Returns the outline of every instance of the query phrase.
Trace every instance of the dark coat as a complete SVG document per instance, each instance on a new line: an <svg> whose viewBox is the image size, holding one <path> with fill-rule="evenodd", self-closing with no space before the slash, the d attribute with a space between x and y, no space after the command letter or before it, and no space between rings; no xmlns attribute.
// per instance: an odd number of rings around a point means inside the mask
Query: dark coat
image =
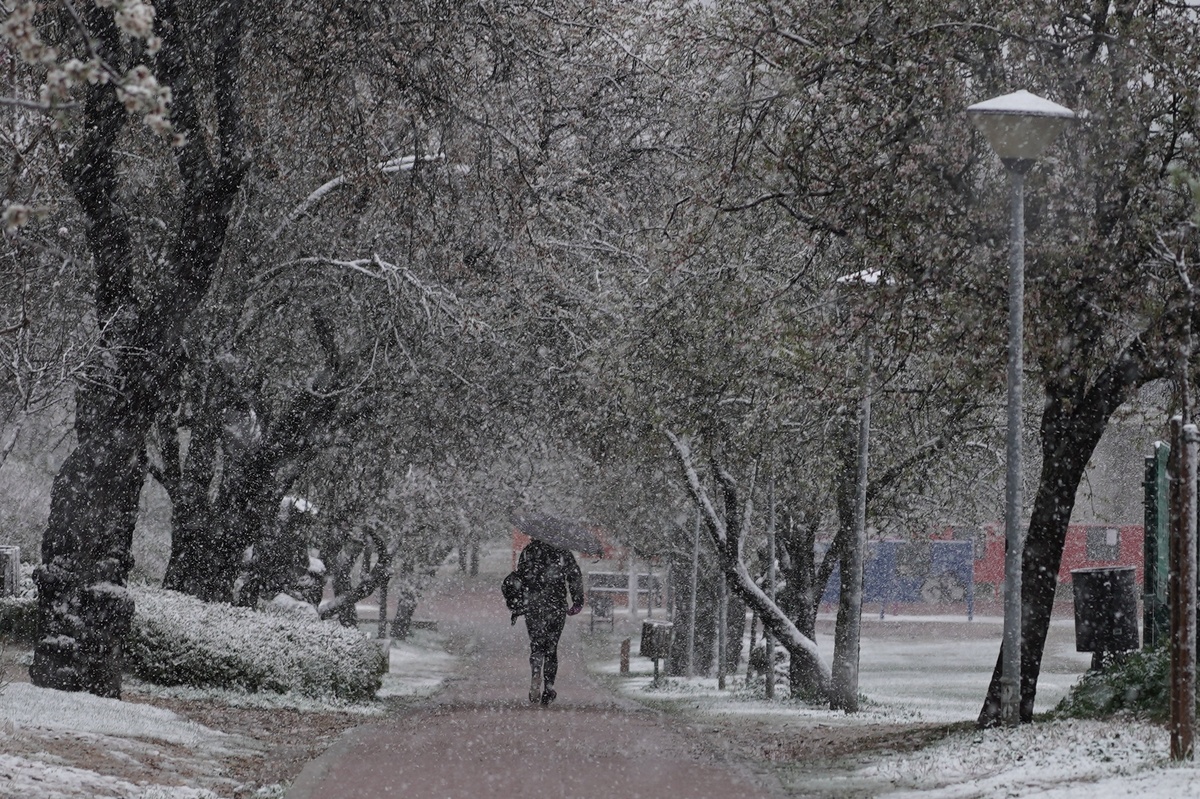
<svg viewBox="0 0 1200 799"><path fill-rule="evenodd" d="M571 603L582 606L584 599L581 570L573 555L567 550L534 540L520 554L517 571L526 592L527 602L527 617L550 617L566 614L569 591Z"/></svg>

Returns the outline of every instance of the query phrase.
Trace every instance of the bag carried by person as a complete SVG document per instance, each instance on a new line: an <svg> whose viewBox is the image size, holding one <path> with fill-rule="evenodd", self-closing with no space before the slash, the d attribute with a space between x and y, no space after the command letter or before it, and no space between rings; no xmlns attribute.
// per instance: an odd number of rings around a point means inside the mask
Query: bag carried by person
<svg viewBox="0 0 1200 799"><path fill-rule="evenodd" d="M527 595L525 587L519 573L514 571L506 576L502 582L501 590L507 607L511 614L511 623L515 624L517 618L527 612Z"/></svg>

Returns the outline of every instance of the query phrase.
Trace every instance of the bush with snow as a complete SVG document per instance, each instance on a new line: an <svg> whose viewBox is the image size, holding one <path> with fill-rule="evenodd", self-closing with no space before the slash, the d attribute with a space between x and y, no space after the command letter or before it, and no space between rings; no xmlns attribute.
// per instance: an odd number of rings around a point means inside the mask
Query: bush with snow
<svg viewBox="0 0 1200 799"><path fill-rule="evenodd" d="M1090 671L1079 680L1053 711L1056 716L1074 718L1104 718L1120 712L1127 712L1151 721L1165 721L1169 716L1169 648L1162 647L1130 653L1101 672Z"/></svg>
<svg viewBox="0 0 1200 799"><path fill-rule="evenodd" d="M30 644L34 641L36 632L36 602L30 599L14 597L0 597L0 639L5 639L26 644Z"/></svg>
<svg viewBox="0 0 1200 799"><path fill-rule="evenodd" d="M224 604L208 603L177 592L147 587L131 587L136 607L131 635L126 647L126 668L138 679L162 685L228 688L355 700L372 698L380 686L387 667L387 656L376 642L357 631L307 615L290 612L265 613Z"/></svg>

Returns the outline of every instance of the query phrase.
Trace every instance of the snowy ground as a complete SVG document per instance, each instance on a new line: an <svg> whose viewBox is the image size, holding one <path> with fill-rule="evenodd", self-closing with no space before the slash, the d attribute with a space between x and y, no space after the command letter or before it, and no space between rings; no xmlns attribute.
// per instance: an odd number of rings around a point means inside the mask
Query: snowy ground
<svg viewBox="0 0 1200 799"><path fill-rule="evenodd" d="M300 697L157 687L131 681L126 686L131 701L104 699L82 693L69 693L37 688L25 682L12 682L0 688L0 799L100 799L108 796L123 799L212 799L244 793L234 781L222 777L222 757L252 754L261 747L251 739L214 730L142 701L154 696L189 699L208 698L236 707L291 708L307 711L335 710L372 714L383 713L383 704L328 704ZM426 697L436 692L455 668L455 659L445 652L438 634L418 629L408 642L392 642L389 667L379 697ZM265 798L282 796L282 786L269 786L254 795ZM93 763L95 770L75 767L84 762ZM112 777L112 773L123 773L128 779Z"/></svg>
<svg viewBox="0 0 1200 799"><path fill-rule="evenodd" d="M637 656L638 639L633 640L630 677L619 678L619 660L605 657L592 667L609 676L625 696L721 723L757 723L785 741L819 728L825 736L840 728L962 722L957 731L930 746L908 753L889 752L815 768L811 763L780 767L781 778L809 795L828 795L962 799L1001 797L1042 797L1046 799L1103 799L1144 796L1200 799L1200 767L1173 765L1168 759L1169 735L1160 727L1139 722L1051 721L1009 730L978 731L969 725L977 716L997 655L1001 619L979 618L966 627L958 617L892 617L886 626L864 617L859 690L865 699L860 713L847 714L764 699L760 687L748 688L743 674L728 677L726 691L718 690L715 678L667 679L652 685L653 662ZM1090 655L1074 652L1072 620L1056 620L1048 644L1038 695L1038 710L1050 710L1090 664ZM832 636L818 634L818 644L827 658L832 657ZM905 624L923 631L919 637L904 634Z"/></svg>
<svg viewBox="0 0 1200 799"><path fill-rule="evenodd" d="M743 727L769 743L888 726L894 729L962 721L959 729L931 745L905 753L885 752L818 766L808 763L778 764L781 778L806 794L963 799L1018 796L1051 799L1107 799L1134 796L1200 798L1200 768L1169 764L1164 730L1141 722L1042 722L1012 731L970 729L996 658L1000 620L984 617L965 625L961 617L890 617L886 623L865 616L861 668L862 713L850 715L767 700L746 686L744 675L730 676L725 692L712 679L670 680L657 688L651 685L652 662L637 656L634 637L631 677L619 678L615 643L640 626L640 620L621 619L617 631L590 636L590 644L607 655L592 664L628 697L672 708L695 719L718 721L722 728ZM154 705L42 690L17 681L0 692L0 799L115 797L134 799L210 799L237 795L239 786L219 780L221 758L232 752L254 752L256 742L210 729ZM433 694L457 667L436 633L417 629L411 641L394 643L382 696L418 697ZM1089 655L1074 652L1071 622L1059 620L1051 632L1039 693L1039 710L1051 708L1088 665ZM205 695L234 706L348 709L289 698L159 689L133 684L131 694L192 698ZM93 769L76 769L82 749L92 752ZM818 642L828 658L832 650L832 637L819 634ZM282 795L275 785L257 794L265 799ZM380 705L362 705L355 712L379 713Z"/></svg>

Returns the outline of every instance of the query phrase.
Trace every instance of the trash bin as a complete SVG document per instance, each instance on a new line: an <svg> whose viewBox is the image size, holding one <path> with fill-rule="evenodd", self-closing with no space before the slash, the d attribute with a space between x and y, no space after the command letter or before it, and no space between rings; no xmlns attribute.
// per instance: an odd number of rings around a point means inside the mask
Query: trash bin
<svg viewBox="0 0 1200 799"><path fill-rule="evenodd" d="M672 624L665 621L643 620L640 643L640 656L653 659L667 658L669 655Z"/></svg>
<svg viewBox="0 0 1200 799"><path fill-rule="evenodd" d="M659 665L659 660L669 657L671 636L673 626L670 622L654 620L645 620L642 625L640 645L640 656L654 660L654 682L657 686L660 680Z"/></svg>
<svg viewBox="0 0 1200 799"><path fill-rule="evenodd" d="M1135 568L1131 566L1076 569L1071 571L1074 596L1076 651L1094 653L1093 668L1101 666L1105 654L1131 651L1139 648L1138 610Z"/></svg>

